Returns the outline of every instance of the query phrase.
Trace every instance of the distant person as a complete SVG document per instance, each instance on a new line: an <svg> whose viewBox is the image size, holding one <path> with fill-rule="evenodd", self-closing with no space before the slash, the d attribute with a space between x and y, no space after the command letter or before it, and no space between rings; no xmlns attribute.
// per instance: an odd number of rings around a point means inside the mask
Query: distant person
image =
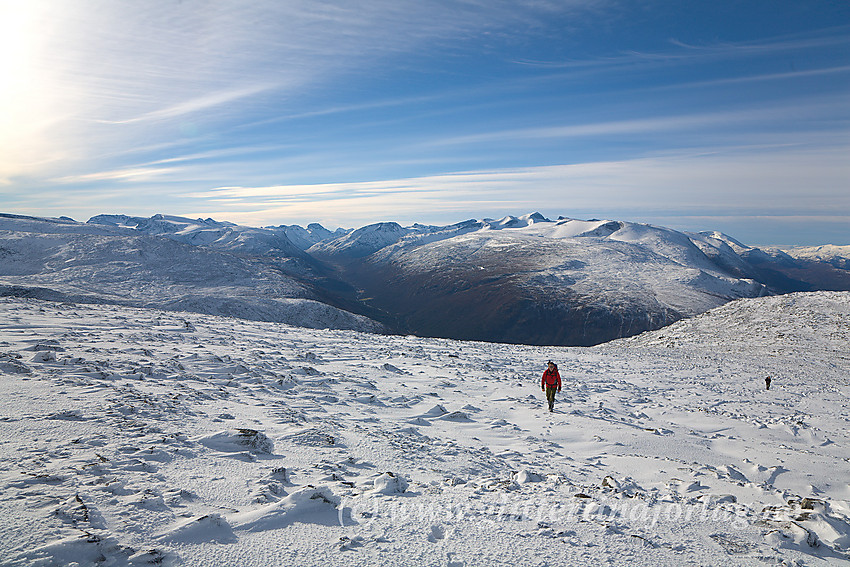
<svg viewBox="0 0 850 567"><path fill-rule="evenodd" d="M554 412L554 404L556 392L560 392L562 386L560 377L557 366L554 362L548 360L548 367L544 372L542 378L541 385L543 392L545 392L549 407L550 412Z"/></svg>
<svg viewBox="0 0 850 567"><path fill-rule="evenodd" d="M766 390L769 390L771 385L772 380L773 379L769 376L765 378Z"/></svg>

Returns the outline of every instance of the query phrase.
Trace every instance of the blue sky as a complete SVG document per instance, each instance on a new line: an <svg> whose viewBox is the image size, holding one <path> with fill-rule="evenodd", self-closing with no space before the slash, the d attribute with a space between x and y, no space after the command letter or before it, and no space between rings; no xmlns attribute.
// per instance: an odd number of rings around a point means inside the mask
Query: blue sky
<svg viewBox="0 0 850 567"><path fill-rule="evenodd" d="M491 0L236 1L0 0L0 211L84 220L98 213L171 214L227 220L255 226L320 222L329 227L354 227L385 220L439 224L538 211L550 217L603 218L648 222L685 230L721 230L751 245L850 243L850 1L741 1Z"/></svg>

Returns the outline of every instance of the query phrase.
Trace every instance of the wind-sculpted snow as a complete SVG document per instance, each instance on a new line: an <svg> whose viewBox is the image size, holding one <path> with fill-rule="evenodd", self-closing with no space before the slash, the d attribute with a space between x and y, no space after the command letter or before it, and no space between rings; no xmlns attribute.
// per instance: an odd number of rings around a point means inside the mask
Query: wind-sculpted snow
<svg viewBox="0 0 850 567"><path fill-rule="evenodd" d="M846 444L850 342L850 293L821 292L735 301L661 330L591 348L538 347L313 330L263 322L108 305L78 305L0 297L0 562L9 566L58 565L339 565L635 565L850 565L850 456ZM564 386L552 414L547 411L539 379L548 358L558 362Z"/></svg>

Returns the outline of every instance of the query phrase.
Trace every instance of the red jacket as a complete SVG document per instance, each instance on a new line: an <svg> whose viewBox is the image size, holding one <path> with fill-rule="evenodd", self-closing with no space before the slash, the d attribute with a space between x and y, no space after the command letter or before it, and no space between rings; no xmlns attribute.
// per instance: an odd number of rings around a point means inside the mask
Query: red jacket
<svg viewBox="0 0 850 567"><path fill-rule="evenodd" d="M556 366L555 371L550 371L548 368L544 371L541 383L541 388L550 387L556 387L559 391L561 388L561 379L558 371Z"/></svg>

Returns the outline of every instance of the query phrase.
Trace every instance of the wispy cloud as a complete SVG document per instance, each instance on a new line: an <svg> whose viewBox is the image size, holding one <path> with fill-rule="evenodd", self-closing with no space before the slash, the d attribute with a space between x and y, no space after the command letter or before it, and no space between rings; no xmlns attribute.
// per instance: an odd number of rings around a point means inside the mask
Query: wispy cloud
<svg viewBox="0 0 850 567"><path fill-rule="evenodd" d="M683 215L722 199L752 208L767 204L780 211L843 207L848 116L846 96L848 27L816 28L830 17L816 14L800 27L788 18L805 10L788 9L772 19L783 29L803 32L766 37L753 30L745 42L702 42L702 38L742 37L743 27L690 21L688 6L681 13L609 0L252 0L156 0L125 2L40 0L35 2L0 2L0 43L9 56L0 67L0 195L19 210L49 206L98 214L113 209L200 214L245 222L324 221L355 225L381 218L427 220L426 214L466 216L471 209L490 216L539 208L605 210L612 202L638 211L673 202ZM672 21L681 37L668 42ZM713 145L705 152L681 150Z"/></svg>
<svg viewBox="0 0 850 567"><path fill-rule="evenodd" d="M51 181L63 184L75 184L108 181L116 181L145 182L160 178L166 175L175 175L180 169L173 167L164 168L144 167L134 167L121 169L60 177Z"/></svg>
<svg viewBox="0 0 850 567"><path fill-rule="evenodd" d="M691 43L676 39L671 40L671 44L684 48L692 52L701 53L709 55L720 54L725 57L735 53L744 54L748 52L768 53L785 52L798 52L803 50L829 48L850 44L850 26L844 25L817 30L813 33L798 34L778 36L758 40L732 42L726 41L699 44Z"/></svg>
<svg viewBox="0 0 850 567"><path fill-rule="evenodd" d="M256 121L248 122L237 127L237 129L254 128L261 125L266 125L288 121L330 116L334 115L390 108L435 101L441 99L445 99L447 95L438 95L431 94L413 97L400 97L389 99L383 99L362 103L329 106L306 111L287 113Z"/></svg>
<svg viewBox="0 0 850 567"><path fill-rule="evenodd" d="M231 103L276 89L276 85L266 85L250 86L218 92L209 93L153 111L148 112L136 117L119 120L95 120L105 124L125 124L172 119L191 114L212 109L219 106Z"/></svg>
<svg viewBox="0 0 850 567"><path fill-rule="evenodd" d="M337 226L358 226L379 218L428 222L446 220L449 214L459 215L473 207L483 216L523 212L527 210L583 211L603 215L614 210L640 216L668 209L683 215L699 215L708 210L723 210L725 215L736 215L741 210L757 210L768 216L808 215L822 217L850 217L850 195L836 200L833 188L850 177L850 167L844 158L850 147L828 152L799 152L796 148L759 147L726 152L713 150L657 156L631 160L592 162L578 164L468 172L412 178L354 183L244 187L224 187L191 195L199 204L189 208L199 215L215 215L240 222L271 224L317 220Z"/></svg>
<svg viewBox="0 0 850 567"><path fill-rule="evenodd" d="M286 111L286 100L309 97L310 90L365 68L379 67L381 60L434 44L516 26L547 13L534 2L495 1L486 6L473 2L445 3L440 0L377 0L354 4L338 0L258 0L251 2L225 0L212 5L201 0L152 0L140 3L82 1L71 3L4 3L0 6L4 37L20 38L6 53L26 48L26 67L5 69L9 78L19 76L14 98L4 84L0 98L6 115L19 117L10 125L14 135L0 137L0 165L0 179L33 173L32 164L52 160L72 167L96 155L114 154L144 140L147 145L172 139L176 131L203 132L223 123L256 123L277 116L310 116L312 111ZM263 95L277 106L271 116L262 112ZM74 140L74 151L63 152L61 140ZM345 111L347 105L330 106L325 112ZM573 9L584 2L575 2L559 9Z"/></svg>
<svg viewBox="0 0 850 567"><path fill-rule="evenodd" d="M741 109L655 116L644 118L590 122L586 123L500 130L438 139L428 143L435 145L457 145L474 144L510 140L560 138L579 138L597 136L630 135L710 128L714 129L728 125L738 126L762 122L780 123L793 118L807 117L832 116L846 108L846 101L841 97L835 101L825 98L807 101L796 101L792 104L770 104L757 107L745 107Z"/></svg>
<svg viewBox="0 0 850 567"><path fill-rule="evenodd" d="M658 90L676 88L700 88L773 81L797 80L806 78L831 75L842 74L850 72L850 66L845 65L831 67L791 71L778 73L772 73L734 77L727 77L709 80L685 82L680 84L676 84L652 87L652 90Z"/></svg>
<svg viewBox="0 0 850 567"><path fill-rule="evenodd" d="M670 49L651 51L627 50L616 54L557 60L514 59L514 62L520 65L545 69L609 71L613 69L630 68L662 64L685 64L689 65L720 60L728 61L741 58L762 57L772 54L801 52L807 50L837 48L850 44L850 26L840 26L809 33L803 36L784 36L767 38L757 41L743 41L737 42L721 41L697 44L675 39L669 39Z"/></svg>

